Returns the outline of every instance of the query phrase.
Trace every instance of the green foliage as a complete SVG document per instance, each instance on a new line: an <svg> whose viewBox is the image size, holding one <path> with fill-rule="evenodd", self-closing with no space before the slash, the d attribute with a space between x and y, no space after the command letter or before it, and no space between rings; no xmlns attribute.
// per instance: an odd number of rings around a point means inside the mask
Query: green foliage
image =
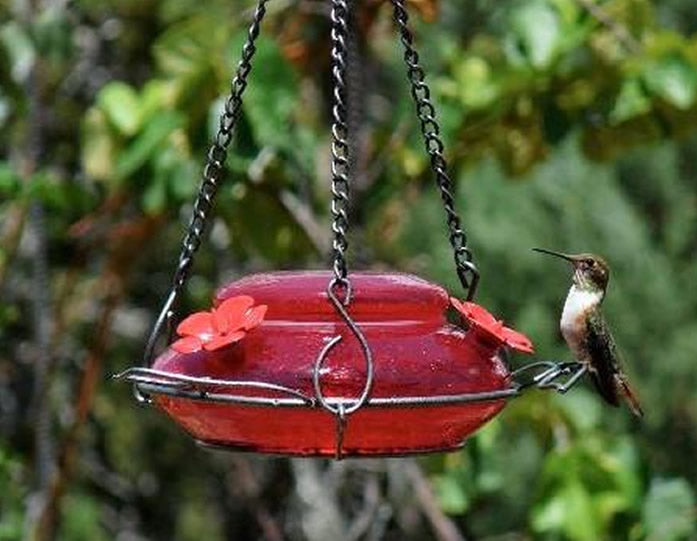
<svg viewBox="0 0 697 541"><path fill-rule="evenodd" d="M98 503L92 496L85 494L71 494L66 497L64 505L62 521L65 525L63 533L66 539L78 541L100 541L108 539L100 525L100 509Z"/></svg>
<svg viewBox="0 0 697 541"><path fill-rule="evenodd" d="M254 85L250 85L244 96L244 109L258 145L270 145L292 152L297 143L289 136L295 111L298 104L296 82L296 75L288 64L284 60L278 47L273 41L267 38L261 38L258 43L258 50L255 57ZM244 35L238 35L234 41L233 50L238 51L244 42Z"/></svg>
<svg viewBox="0 0 697 541"><path fill-rule="evenodd" d="M648 89L651 93L679 109L686 110L694 104L697 91L697 68L692 64L679 55L672 54L648 63L644 70L643 78Z"/></svg>
<svg viewBox="0 0 697 541"><path fill-rule="evenodd" d="M627 439L616 442L606 436L587 434L582 440L551 453L545 463L540 482L540 504L533 509L531 526L537 533L562 532L570 539L586 540L597 539L612 531L612 524L621 514L637 516L641 493L641 483L636 473L637 467L634 445Z"/></svg>
<svg viewBox="0 0 697 541"><path fill-rule="evenodd" d="M537 70L543 70L550 67L560 51L564 38L562 24L559 13L550 2L541 0L522 3L514 7L511 11L508 22L509 31L506 36L507 40L505 44L509 60L513 65L528 66Z"/></svg>
<svg viewBox="0 0 697 541"><path fill-rule="evenodd" d="M462 168L458 206L464 210L483 276L479 300L535 339L538 350L554 358L569 357L558 337L558 316L569 279L567 268L528 251L533 246L560 248L573 252L591 246L610 260L613 273L605 309L644 402L650 404L645 430L662 433L658 420L679 407L697 412L695 397L675 388L678 379L687 387L694 385L694 349L685 337L693 335L693 316L697 307L696 298L684 295L694 275L683 273L668 263L671 243L662 241L661 233L678 227L693 240L697 232L692 213L675 217L667 213L652 238L647 222L641 218L631 200L651 194L642 188L644 181L661 194L692 190L693 182L670 166L676 161L676 150L669 147L631 156L624 163L635 163L630 181L622 182L624 164L617 168L589 163L580 156L572 139L520 183L512 186L500 166L488 161L475 168ZM646 518L644 499L650 482L642 471L636 440L616 432L597 397L575 389L539 417L530 397L521 398L522 418L535 419L538 432L555 435L553 441L543 438L526 451L532 458L542 451L545 457L538 474L522 483L536 483L535 498L529 517L531 530L540 536L561 534L572 540L637 537ZM504 441L512 437L500 428L490 433L488 427L475 438L475 446L498 434L479 462L446 461L445 471L434 475L435 484L444 509L457 514L465 513L475 526L480 522L472 500L488 501L493 508L508 510L502 516L515 516L515 505L494 491L495 506L477 479L519 463L520 447L515 445L507 451ZM394 242L400 249L378 252L383 257L398 260L410 270L450 284L456 290L438 195L432 192L407 205L396 228L401 232ZM669 380L657 381L662 370L670 372L675 392L667 396L662 390ZM679 209L675 201L656 194L652 204ZM674 450L662 446L653 452L668 461ZM681 523L680 513L673 507L664 520ZM661 371L656 368L655 358L672 359ZM650 317L651 337L663 336L662 340L646 339L646 322ZM646 269L652 279L646 282L646 274L628 272L633 268ZM377 217L376 231L384 230L384 216ZM489 454L499 455L491 469ZM480 533L489 531L485 520Z"/></svg>
<svg viewBox="0 0 697 541"><path fill-rule="evenodd" d="M0 162L0 193L4 199L8 200L11 198L17 197L21 189L21 182L18 176L8 162Z"/></svg>
<svg viewBox="0 0 697 541"><path fill-rule="evenodd" d="M602 253L612 265L612 278L605 310L648 415L639 425L625 411L606 408L586 382L563 397L534 392L514 401L459 452L423 459L441 509L474 538L681 540L696 539L697 359L697 267L693 258L697 244L697 29L692 2L631 0L584 1L572 0L420 0L409 3L417 44L443 130L456 199L482 278L478 301L534 339L541 358L569 358L558 332L559 311L569 280L568 268L530 252L531 246ZM117 292L105 349L96 349L105 375L134 364L170 279L209 142L215 133L255 2L174 0L82 1L41 5L29 22L20 12L22 2L0 3L0 468L0 540L21 537L35 484L34 474L35 296L44 292L54 328L48 402L55 443L63 443L75 414L73 404L86 358L93 359L102 316L110 310L104 295ZM180 309L205 306L219 283L258 269L326 267L329 196L329 87L327 22L311 2L270 2L215 208L215 224L199 254ZM165 419L134 407L128 391L101 379L75 455L75 468L60 510L59 539L255 539L267 536L268 520L276 519L289 539L302 539L305 503L296 493L293 467L286 460L260 460L238 475L239 462L201 453ZM459 294L440 201L431 178L387 4L360 2L366 78L358 171L352 189L350 267L389 268L423 275ZM378 507L386 539L429 539L432 533L415 518L412 491L394 487L394 471ZM44 208L49 273L46 291L34 272L37 227L28 210L36 202ZM347 516L357 508L348 482L340 490ZM336 478L366 472L350 464L331 473ZM430 25L415 14L440 17Z"/></svg>
<svg viewBox="0 0 697 541"><path fill-rule="evenodd" d="M0 484L5 488L0 495L0 541L11 541L20 538L23 526L25 506L24 501L27 491L27 471L21 460L11 452L5 442L0 441Z"/></svg>
<svg viewBox="0 0 697 541"><path fill-rule="evenodd" d="M646 538L650 540L674 540L685 539L697 533L697 509L694 491L684 479L654 479L651 484L644 506L644 521L646 532Z"/></svg>

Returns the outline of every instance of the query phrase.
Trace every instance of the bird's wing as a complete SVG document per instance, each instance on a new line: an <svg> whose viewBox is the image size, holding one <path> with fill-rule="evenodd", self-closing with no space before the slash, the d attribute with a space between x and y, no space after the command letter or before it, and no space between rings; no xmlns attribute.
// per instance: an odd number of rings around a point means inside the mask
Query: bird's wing
<svg viewBox="0 0 697 541"><path fill-rule="evenodd" d="M598 391L607 402L614 406L619 406L619 400L616 383L616 375L621 372L619 365L619 354L609 328L602 315L599 311L595 310L589 314L587 322L587 332L586 347L593 361L589 368L590 375Z"/></svg>

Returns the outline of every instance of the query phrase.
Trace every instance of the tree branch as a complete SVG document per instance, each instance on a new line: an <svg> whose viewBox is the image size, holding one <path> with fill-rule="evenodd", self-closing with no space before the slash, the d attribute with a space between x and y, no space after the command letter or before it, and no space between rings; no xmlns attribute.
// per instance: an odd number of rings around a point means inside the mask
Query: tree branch
<svg viewBox="0 0 697 541"><path fill-rule="evenodd" d="M587 10L589 14L610 30L617 40L629 51L634 54L639 54L642 50L642 44L632 36L624 25L609 15L591 0L576 0L583 8Z"/></svg>
<svg viewBox="0 0 697 541"><path fill-rule="evenodd" d="M439 541L465 541L465 539L451 519L443 513L438 504L429 483L418 464L413 460L408 460L404 463L407 476L411 482L414 489L415 496L424 515L428 520L436 536Z"/></svg>
<svg viewBox="0 0 697 541"><path fill-rule="evenodd" d="M135 223L131 221L125 226L117 229L120 235L112 235L108 259L99 279L99 291L103 292L101 307L79 384L74 410L74 419L62 440L56 468L46 492L36 504L34 509L30 509L28 539L42 541L54 538L58 522L60 503L72 476L82 428L87 420L100 376L102 363L108 344L113 316L124 293L128 272L134 260L139 257L145 244L153 235L161 222L161 217L143 217Z"/></svg>
<svg viewBox="0 0 697 541"><path fill-rule="evenodd" d="M281 529L261 497L261 488L248 459L244 457L236 455L232 455L228 461L233 465L234 475L228 476L226 486L229 493L240 492L241 498L245 505L254 516L261 530L266 541L283 541L282 529Z"/></svg>

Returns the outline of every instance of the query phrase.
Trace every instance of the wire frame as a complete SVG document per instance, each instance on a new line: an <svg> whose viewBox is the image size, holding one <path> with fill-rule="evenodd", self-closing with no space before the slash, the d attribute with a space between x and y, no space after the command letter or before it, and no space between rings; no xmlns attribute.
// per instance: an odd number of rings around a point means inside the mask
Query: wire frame
<svg viewBox="0 0 697 541"><path fill-rule="evenodd" d="M148 368L131 368L113 377L118 380L132 383L141 402L148 404L153 403L153 398L159 396L210 403L219 403L245 407L257 407L273 409L284 409L288 408L309 410L322 409L328 410L335 415L337 422L335 449L335 458L340 459L344 456L343 437L349 417L340 413L361 408L425 408L468 404L515 398L530 389L551 389L563 394L576 384L586 370L585 365L575 362L536 361L511 372L511 384L509 388L474 393L413 396L373 397L350 399L310 395L299 390L265 381L233 380L189 376ZM318 377L319 365L315 364L313 376Z"/></svg>
<svg viewBox="0 0 697 541"><path fill-rule="evenodd" d="M144 403L152 403L152 395L162 395L195 400L274 408L322 408L319 398L288 387L268 382L219 379L206 377L195 377L148 368L133 367L113 376L114 379L131 383L142 393ZM518 397L529 389L551 389L563 394L573 387L587 369L584 364L577 362L536 361L517 369L511 373L512 384L509 388L475 393L432 395L425 396L369 397L364 401L363 407L422 407L463 404ZM323 398L326 402L335 407L352 408L360 399ZM270 396L259 396L257 391L268 391ZM244 390L255 390L254 396L244 394ZM315 367L314 374L319 370Z"/></svg>

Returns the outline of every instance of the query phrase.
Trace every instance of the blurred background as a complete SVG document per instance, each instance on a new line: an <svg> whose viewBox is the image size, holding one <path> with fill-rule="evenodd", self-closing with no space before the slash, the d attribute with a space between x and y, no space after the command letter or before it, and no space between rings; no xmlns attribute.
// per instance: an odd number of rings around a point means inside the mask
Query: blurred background
<svg viewBox="0 0 697 541"><path fill-rule="evenodd" d="M128 387L108 377L139 362L147 333L169 287L203 163L255 5L250 0L2 0L0 10L0 539L237 540L458 540L669 540L697 539L697 262L697 3L692 0L416 0L407 3L442 127L457 201L482 277L477 300L533 338L543 358L570 359L557 327L570 276L567 266L529 251L532 246L603 254L614 270L605 308L647 415L638 423L626 409L607 408L586 381L565 396L533 391L514 401L457 453L410 459L331 462L217 453L201 450L158 411L137 407ZM328 2L323 0L271 0L209 237L198 256L181 308L183 313L207 307L217 285L259 270L329 267L329 137ZM439 199L419 133L388 1L358 1L360 117L350 239L351 269L394 269L419 274L460 294Z"/></svg>

